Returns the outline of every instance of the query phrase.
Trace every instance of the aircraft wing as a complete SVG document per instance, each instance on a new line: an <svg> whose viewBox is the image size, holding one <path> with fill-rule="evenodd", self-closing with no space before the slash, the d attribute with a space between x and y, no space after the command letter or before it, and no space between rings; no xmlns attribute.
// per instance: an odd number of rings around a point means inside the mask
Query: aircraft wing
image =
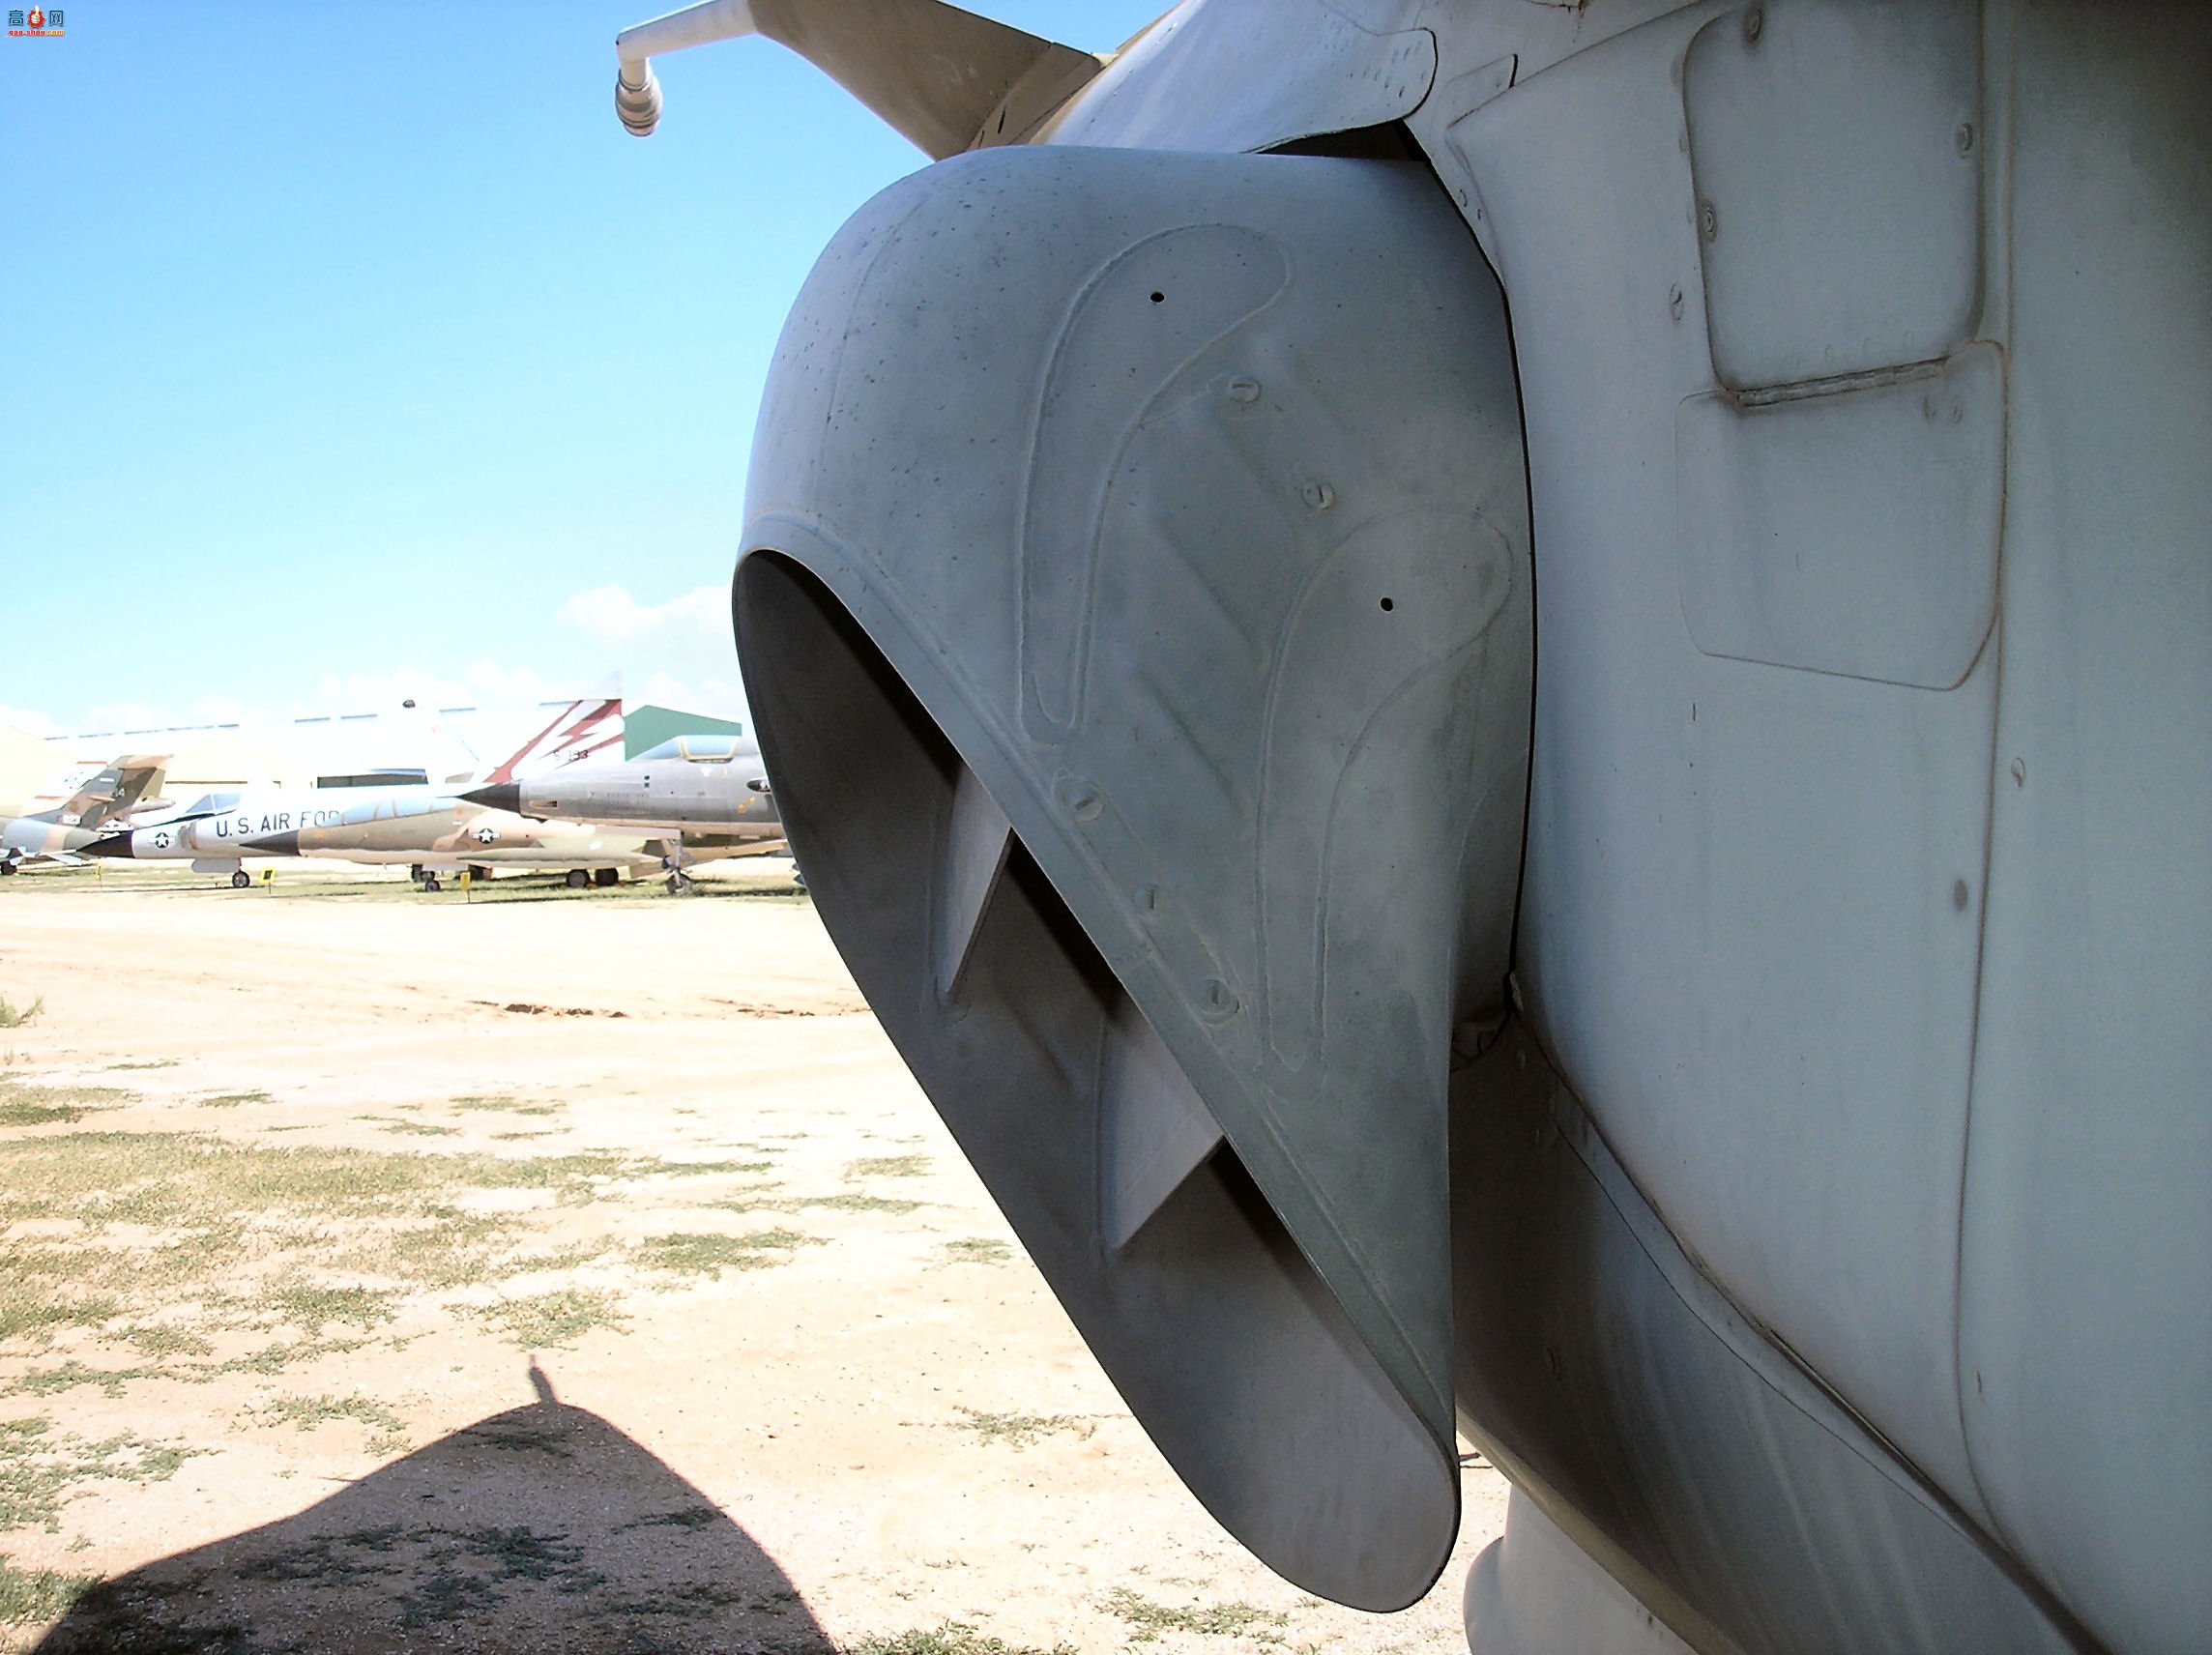
<svg viewBox="0 0 2212 1655"><path fill-rule="evenodd" d="M712 0L624 31L618 38L617 112L633 135L648 136L657 124L662 101L648 60L666 51L753 34L773 40L812 62L935 160L985 144L1016 141L1105 66L1102 59L934 0Z"/></svg>

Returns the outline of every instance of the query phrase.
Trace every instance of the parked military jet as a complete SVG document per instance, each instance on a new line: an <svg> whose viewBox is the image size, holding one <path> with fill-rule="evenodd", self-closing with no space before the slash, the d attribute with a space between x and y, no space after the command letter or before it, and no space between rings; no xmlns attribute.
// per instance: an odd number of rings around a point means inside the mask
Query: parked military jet
<svg viewBox="0 0 2212 1655"><path fill-rule="evenodd" d="M660 115L654 53L757 30L808 56L938 160L866 204L817 261L783 334L758 421L733 598L740 655L782 820L854 975L1140 1421L1219 1521L1295 1582L1379 1611L1418 1598L1452 1547L1463 1431L1514 1483L1507 1535L1478 1561L1465 1602L1478 1652L2194 1652L2212 1640L2212 7L2054 0L1193 0L1103 58L922 0L714 0L620 37L617 108L641 135Z"/></svg>
<svg viewBox="0 0 2212 1655"><path fill-rule="evenodd" d="M168 800L144 797L160 789L167 755L131 755L105 765L75 765L40 795L17 804L21 814L0 814L0 875L14 875L23 862L42 859L73 863L103 833L137 815L168 808Z"/></svg>
<svg viewBox="0 0 2212 1655"><path fill-rule="evenodd" d="M782 829L756 742L719 734L677 736L631 760L576 765L518 781L495 783L462 793L462 800L537 819L562 818L655 832L667 848L668 886L672 893L687 888L687 867L703 857L768 854L784 847Z"/></svg>
<svg viewBox="0 0 2212 1655"><path fill-rule="evenodd" d="M441 889L440 873L467 867L482 878L499 869L567 869L569 886L613 886L624 872L660 866L664 849L646 836L575 821L543 822L437 795L383 793L340 809L334 817L249 834L238 846L245 855L294 857L409 867L426 891Z"/></svg>
<svg viewBox="0 0 2212 1655"><path fill-rule="evenodd" d="M438 889L434 869L473 864L570 865L589 879L650 859L639 841L626 839L598 844L588 830L549 833L520 819L478 821L487 813L457 801L451 785L387 781L388 772L368 771L311 789L265 789L211 796L176 815L93 840L81 848L87 856L143 860L189 859L196 872L225 874L237 889L251 884L239 859L245 857L322 856L367 862L398 862L421 868L427 888ZM578 761L619 738L620 704L595 696L570 703L486 774L505 779L522 770Z"/></svg>

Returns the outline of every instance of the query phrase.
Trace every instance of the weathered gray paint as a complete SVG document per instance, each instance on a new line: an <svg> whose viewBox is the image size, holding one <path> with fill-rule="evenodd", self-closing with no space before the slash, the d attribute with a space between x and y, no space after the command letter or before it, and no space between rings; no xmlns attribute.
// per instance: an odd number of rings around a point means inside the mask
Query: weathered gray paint
<svg viewBox="0 0 2212 1655"><path fill-rule="evenodd" d="M514 807L524 816L586 821L624 828L684 832L702 829L736 841L780 841L782 832L772 794L765 790L766 772L754 750L735 757L706 761L675 757L581 764L525 779L515 788Z"/></svg>
<svg viewBox="0 0 2212 1655"><path fill-rule="evenodd" d="M2039 0L1719 4L1207 0L1178 9L1038 128L1047 139L1176 150L1252 149L1399 118L1501 281L1510 313L1532 532L1537 667L1509 1022L1457 981L1463 1155L1453 1180L1457 1408L1538 1507L1524 1567L1494 1556L1469 1616L1483 1649L1931 1649L2202 1650L2212 1633L2212 12ZM863 252L912 274L917 254L881 200L849 226L793 319L762 420L737 613L763 740L799 853L858 977L1146 1422L1208 1503L1278 1567L1357 1602L1401 1594L1436 1554L1427 1522L1338 1495L1348 1455L1375 1454L1375 1487L1420 1486L1388 1423L1390 1393L1433 1431L1423 1361L1374 1309L1414 1281L1431 1187L1397 1149L1421 1106L1370 1085L1332 1099L1360 1141L1292 1135L1270 1166L1236 1104L1254 1080L1329 1047L1330 1014L1263 944L1244 970L1216 890L1250 894L1263 937L1302 921L1314 886L1269 880L1275 817L1219 751L1254 681L1323 682L1281 617L1253 624L1291 536L1251 540L1251 454L1198 440L1213 380L1159 406L1187 469L1211 466L1219 521L1200 536L1146 501L1154 456L1114 411L1277 307L1264 181L1194 214L1159 174L1147 218L1071 161L1061 190L1026 203L985 172L924 173L894 203L970 198L992 227L920 309L867 299L838 270ZM1253 1389L1186 1337L1192 1301L1120 1292L1112 1236L1235 1304L1212 1313L1290 1370L1252 1433ZM1378 885L1354 893L1312 961L1427 975L1437 909ZM1174 261L1215 327L1171 358L1092 324L1135 261ZM1382 387L1303 451L1317 483L1373 429L1431 441L1450 416ZM1225 374L1267 388L1371 329L1413 281L1297 328L1279 360ZM1423 749L1404 728L1355 757L1316 701L1300 799ZM1331 1241L1287 1193L1315 1176L1389 1189ZM1208 1275L1234 1214L1295 1239L1279 1272ZM1064 757L1102 710L1150 759L1142 811L1114 766ZM1411 889L1444 878L1432 839L1396 837L1384 809L1366 849ZM912 822L947 823L936 865L971 918L933 933ZM1674 1631L1603 1608L1580 1619L1571 1542ZM1127 1180L1100 1173L1129 1086L1155 1101ZM1295 1339L1335 1315L1374 1356L1365 1381ZM1178 999L1263 1033L1248 1047L1176 1021ZM1208 1135L1199 1109L1234 1147L1157 1197ZM1330 1286L1304 1324L1282 1292L1302 1267ZM1315 1454L1319 1484L1271 1476L1267 1449ZM1206 943L1219 995L1196 993L1179 932ZM1080 486L1072 458L1127 453L1135 469ZM1361 942L1378 913L1398 925L1399 958ZM1444 1031L1419 1024L1403 1037L1443 1061ZM910 467L922 421L947 450ZM975 784L1008 827L955 804ZM1099 686L1144 685L1142 714Z"/></svg>
<svg viewBox="0 0 2212 1655"><path fill-rule="evenodd" d="M1170 1461L1233 1529L1294 1579L1373 1608L1410 1602L1441 1567L1456 1516L1443 1090L1454 1021L1501 1011L1526 774L1531 613L1522 473L1502 309L1474 247L1417 167L1050 148L983 153L936 168L878 197L818 264L780 346L752 472L749 544L797 562L846 603L963 759L943 787L867 820L907 870L897 898L814 878L822 806L790 825L826 921L881 1004L901 929L938 913L935 981L978 994L1012 986L989 940L1007 938L1005 835L1017 836L1135 1003L1071 995L1057 1085L1025 1106L1089 1124L1062 1148L980 1125L1015 1099L942 1044L980 1015L941 993L892 1031ZM1270 1338L1199 1314L1164 1337L1126 1301L1138 1242L1173 1276L1171 1206L1221 1136L1268 1208L1262 1222L1217 1192L1213 1244L1261 1270L1286 1230L1312 1274L1274 1294ZM820 647L749 618L742 575L738 605L754 712L836 697ZM834 766L867 782L887 762L879 746L827 726L807 738L764 736L774 771L807 797ZM1048 1152L1087 1188L1045 1219L1022 1207ZM916 374L958 390L969 420L954 423L898 390ZM1008 312L1000 292L1014 268L1038 303ZM979 452L970 421L1012 433ZM958 492L916 489L914 479L959 475ZM1319 1398L1360 1375L1330 1420Z"/></svg>

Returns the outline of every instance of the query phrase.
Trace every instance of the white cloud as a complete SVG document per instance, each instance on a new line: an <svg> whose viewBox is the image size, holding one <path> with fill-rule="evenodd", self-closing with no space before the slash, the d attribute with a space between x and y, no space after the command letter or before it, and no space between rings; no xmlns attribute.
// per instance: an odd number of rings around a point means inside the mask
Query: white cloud
<svg viewBox="0 0 2212 1655"><path fill-rule="evenodd" d="M715 718L751 722L742 682L734 677L681 678L664 671L655 671L647 677L640 687L629 695L629 705L653 704Z"/></svg>
<svg viewBox="0 0 2212 1655"><path fill-rule="evenodd" d="M710 584L659 604L640 604L623 585L611 584L580 593L568 599L561 611L562 620L592 636L611 643L635 643L649 639L676 637L714 638L726 644L730 631L727 588Z"/></svg>
<svg viewBox="0 0 2212 1655"><path fill-rule="evenodd" d="M60 725L48 715L37 711L0 703L0 726L9 726L34 736L44 737L63 733Z"/></svg>
<svg viewBox="0 0 2212 1655"><path fill-rule="evenodd" d="M750 721L732 639L727 588L719 584L705 585L660 603L641 603L625 586L611 584L574 595L560 608L561 621L589 636L623 665L629 705L655 704L716 717Z"/></svg>

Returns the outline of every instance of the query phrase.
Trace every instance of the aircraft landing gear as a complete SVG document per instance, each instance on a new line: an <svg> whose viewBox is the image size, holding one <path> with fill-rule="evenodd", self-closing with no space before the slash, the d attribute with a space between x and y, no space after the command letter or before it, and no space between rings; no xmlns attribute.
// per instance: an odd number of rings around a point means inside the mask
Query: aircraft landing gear
<svg viewBox="0 0 2212 1655"><path fill-rule="evenodd" d="M480 883L489 881L493 876L493 870L486 865L472 864L469 869L473 882Z"/></svg>
<svg viewBox="0 0 2212 1655"><path fill-rule="evenodd" d="M0 877L15 876L17 872L17 863L13 860L0 861Z"/></svg>
<svg viewBox="0 0 2212 1655"><path fill-rule="evenodd" d="M442 889L440 879L435 871L425 870L422 880L422 887L423 891L435 893Z"/></svg>
<svg viewBox="0 0 2212 1655"><path fill-rule="evenodd" d="M566 877L567 887L572 889L581 889L588 888L592 882L592 875L590 870L579 868L569 870Z"/></svg>
<svg viewBox="0 0 2212 1655"><path fill-rule="evenodd" d="M666 881L666 888L671 895L679 895L688 893L692 887L692 882L689 877L681 871L674 871L669 874Z"/></svg>
<svg viewBox="0 0 2212 1655"><path fill-rule="evenodd" d="M249 887L251 884L250 878L246 871L242 869L233 869L229 877L229 886L235 889L245 889Z"/></svg>
<svg viewBox="0 0 2212 1655"><path fill-rule="evenodd" d="M613 868L602 868L595 871L594 878L594 885L601 889L615 886L620 881L620 870Z"/></svg>

